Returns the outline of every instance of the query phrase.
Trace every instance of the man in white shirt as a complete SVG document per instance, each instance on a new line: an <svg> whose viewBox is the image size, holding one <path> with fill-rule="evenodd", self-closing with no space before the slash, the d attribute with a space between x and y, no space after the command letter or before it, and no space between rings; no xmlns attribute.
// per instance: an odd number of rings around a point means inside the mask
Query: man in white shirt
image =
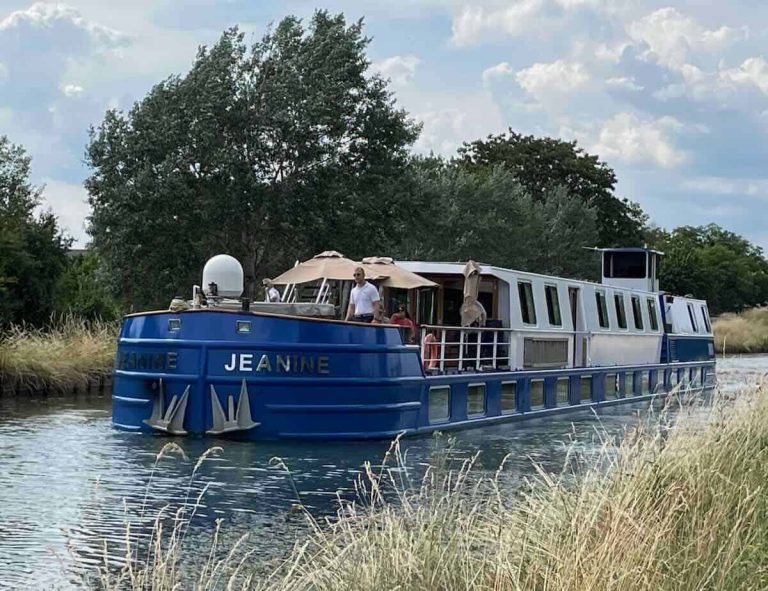
<svg viewBox="0 0 768 591"><path fill-rule="evenodd" d="M279 291L274 286L273 282L269 279L264 279L262 283L265 289L265 302L281 302L281 297Z"/></svg>
<svg viewBox="0 0 768 591"><path fill-rule="evenodd" d="M378 291L375 286L365 280L365 273L363 268L359 267L354 270L354 280L356 284L352 289L350 295L350 303L347 311L346 320L369 323L374 321L380 322L380 297Z"/></svg>

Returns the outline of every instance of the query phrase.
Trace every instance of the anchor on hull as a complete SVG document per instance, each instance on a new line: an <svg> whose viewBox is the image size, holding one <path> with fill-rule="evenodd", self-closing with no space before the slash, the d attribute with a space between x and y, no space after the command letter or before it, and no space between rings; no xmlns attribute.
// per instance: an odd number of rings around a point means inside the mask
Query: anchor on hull
<svg viewBox="0 0 768 591"><path fill-rule="evenodd" d="M212 415L213 423L211 428L206 431L207 434L216 435L231 432L249 430L261 424L252 420L249 398L246 382L243 379L239 396L236 408L235 403L234 396L227 396L227 412L225 413L215 389L211 384L211 393Z"/></svg>
<svg viewBox="0 0 768 591"><path fill-rule="evenodd" d="M166 410L165 405L165 399L163 379L160 378L158 390L154 401L151 415L149 419L145 419L143 422L154 429L160 431L175 435L186 435L187 433L183 426L190 388L188 384L180 398L177 394L173 396Z"/></svg>

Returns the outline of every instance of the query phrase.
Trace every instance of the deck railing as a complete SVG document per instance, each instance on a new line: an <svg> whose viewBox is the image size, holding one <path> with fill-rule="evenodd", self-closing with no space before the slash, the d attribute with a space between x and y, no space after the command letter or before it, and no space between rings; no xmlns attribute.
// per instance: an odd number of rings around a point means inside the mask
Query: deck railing
<svg viewBox="0 0 768 591"><path fill-rule="evenodd" d="M582 337L582 357L589 366L591 335L591 331L569 331L533 328L492 328L421 325L421 355L425 369L443 372L447 369L465 370L470 367L476 370L487 369L511 370L520 368L516 367L518 347L524 347L524 340L518 337L531 336L551 337L555 340L567 341L569 348L573 348L572 338ZM568 363L560 363L551 367L565 367ZM433 339L427 340L427 334L432 334Z"/></svg>

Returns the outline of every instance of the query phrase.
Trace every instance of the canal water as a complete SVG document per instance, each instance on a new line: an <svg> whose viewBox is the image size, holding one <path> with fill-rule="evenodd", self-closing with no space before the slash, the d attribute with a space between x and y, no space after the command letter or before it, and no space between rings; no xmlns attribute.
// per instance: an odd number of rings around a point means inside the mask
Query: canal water
<svg viewBox="0 0 768 591"><path fill-rule="evenodd" d="M0 589L76 589L82 585L76 569L93 569L105 552L116 558L123 554L127 521L134 535L146 535L153 519L164 506L191 503L205 490L186 537L200 548L201 560L218 519L223 547L250 531L248 545L255 550L254 560L266 560L285 553L304 530L304 520L295 508L299 502L317 515L333 514L340 498L355 499L355 483L365 461L379 462L388 448L387 442L310 443L250 443L219 439L196 439L155 437L112 430L110 423L110 399L106 397L83 400L41 399L0 399ZM647 402L606 408L597 413L584 412L454 433L450 454L468 457L480 451L477 470L495 471L504 457L509 456L503 477L510 487L532 473L534 462L555 473L562 468L569 446L588 454L599 449L601 434L620 435L648 406ZM768 374L768 355L718 360L718 382L722 390L734 391ZM426 437L402 441L407 463L415 475L445 450L445 443ZM171 440L184 450L157 460L158 453ZM213 445L222 449L208 456L195 471L197 461ZM291 476L273 460L281 457Z"/></svg>

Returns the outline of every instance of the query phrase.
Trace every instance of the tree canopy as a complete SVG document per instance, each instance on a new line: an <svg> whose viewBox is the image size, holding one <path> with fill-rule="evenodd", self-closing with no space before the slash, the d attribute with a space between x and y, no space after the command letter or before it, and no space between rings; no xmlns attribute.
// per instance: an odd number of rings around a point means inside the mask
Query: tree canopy
<svg viewBox="0 0 768 591"><path fill-rule="evenodd" d="M679 227L670 232L656 229L653 234L653 245L664 252L659 277L661 289L674 294L690 294L697 298L706 299L712 313L717 314L728 311L736 311L768 303L768 264L761 249L741 236L726 230L715 224L697 227L687 226Z"/></svg>
<svg viewBox="0 0 768 591"><path fill-rule="evenodd" d="M249 49L238 29L227 30L213 47L200 49L189 74L172 77L157 85L127 114L110 110L99 128L92 131L86 157L93 171L86 183L93 211L89 224L94 247L104 258L113 289L138 306L166 302L170 293L190 289L208 256L225 251L243 261L248 292L252 293L257 278L283 269L298 256L332 240L338 247L375 250L383 232L370 224L371 212L386 209L386 201L393 198L385 186L403 167L419 128L395 104L384 80L369 73L361 21L347 26L344 17L317 11L306 29L297 18L287 17Z"/></svg>
<svg viewBox="0 0 768 591"><path fill-rule="evenodd" d="M51 212L35 213L36 208L40 205L40 188L33 186L29 180L31 161L22 147L12 144L6 136L0 136L0 327L16 322L42 323L55 308L55 288L57 280L65 265L65 253L70 241L64 237L59 228L55 217Z"/></svg>
<svg viewBox="0 0 768 591"><path fill-rule="evenodd" d="M459 161L469 169L475 171L501 165L507 168L535 200L541 200L546 193L558 187L565 189L570 195L579 198L597 213L597 246L642 246L647 217L637 203L614 196L616 180L615 172L597 157L586 153L574 141L570 142L547 137L542 138L522 135L510 129L507 133L489 136L485 139L465 142L459 150Z"/></svg>

